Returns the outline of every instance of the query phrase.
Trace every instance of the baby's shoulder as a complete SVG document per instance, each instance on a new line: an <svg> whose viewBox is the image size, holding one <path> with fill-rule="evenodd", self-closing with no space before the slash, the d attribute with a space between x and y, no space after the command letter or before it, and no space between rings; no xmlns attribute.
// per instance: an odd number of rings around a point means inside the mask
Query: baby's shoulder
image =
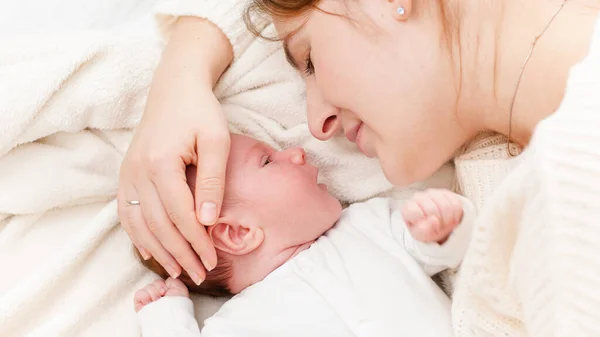
<svg viewBox="0 0 600 337"><path fill-rule="evenodd" d="M207 320L206 324L210 329L221 332L221 335L241 327L251 335L261 335L281 329L281 336L286 332L286 324L290 326L301 326L308 322L319 322L324 319L333 320L335 316L321 297L315 291L312 285L305 280L297 271L297 261L298 255L269 274L263 280L252 285L226 302L215 315ZM272 322L280 323L274 326ZM299 253L304 255L307 251Z"/></svg>

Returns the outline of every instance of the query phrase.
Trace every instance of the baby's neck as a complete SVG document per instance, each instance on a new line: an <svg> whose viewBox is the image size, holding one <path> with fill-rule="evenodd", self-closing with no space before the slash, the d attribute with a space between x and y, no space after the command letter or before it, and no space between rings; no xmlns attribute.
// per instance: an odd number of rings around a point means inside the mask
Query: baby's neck
<svg viewBox="0 0 600 337"><path fill-rule="evenodd" d="M262 280L272 272L288 261L293 258L301 252L309 248L316 240L314 240L296 246L290 247L278 252L271 252L267 250L259 250L250 254L242 256L232 256L232 277L229 284L231 292L236 294L248 287Z"/></svg>

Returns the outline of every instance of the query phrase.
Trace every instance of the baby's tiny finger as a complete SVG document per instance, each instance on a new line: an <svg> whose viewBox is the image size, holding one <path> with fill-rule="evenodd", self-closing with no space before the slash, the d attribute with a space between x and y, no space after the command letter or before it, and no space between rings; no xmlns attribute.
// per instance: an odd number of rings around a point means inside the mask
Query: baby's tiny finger
<svg viewBox="0 0 600 337"><path fill-rule="evenodd" d="M158 289L161 296L165 296L164 295L167 291L168 290L164 280L160 279L158 279L153 282L153 285Z"/></svg>
<svg viewBox="0 0 600 337"><path fill-rule="evenodd" d="M446 227L449 226L453 226L455 216L454 214L454 210L452 206L446 197L443 193L439 193L435 195L434 200L440 212L441 225Z"/></svg>
<svg viewBox="0 0 600 337"><path fill-rule="evenodd" d="M165 281L167 287L171 288L172 287L185 287L185 285L182 281L178 279L174 279L170 277Z"/></svg>
<svg viewBox="0 0 600 337"><path fill-rule="evenodd" d="M146 299L149 298L149 295L145 289L141 289L137 291L134 296L134 301L137 302L142 302Z"/></svg>
<svg viewBox="0 0 600 337"><path fill-rule="evenodd" d="M454 211L454 214L455 220L457 224L461 222L462 221L463 211L463 205L459 197L451 192L448 191L446 194L447 199L451 205Z"/></svg>
<svg viewBox="0 0 600 337"><path fill-rule="evenodd" d="M160 292L158 288L153 284L151 284L146 287L146 290L150 296L150 297L153 302L156 301L161 298Z"/></svg>
<svg viewBox="0 0 600 337"><path fill-rule="evenodd" d="M151 300L150 296L147 291L143 289L137 291L134 296L134 308L136 312L138 312L146 305L151 302Z"/></svg>
<svg viewBox="0 0 600 337"><path fill-rule="evenodd" d="M178 296L189 297L189 293L188 289L182 281L178 279L169 279L167 280L168 290L165 296Z"/></svg>
<svg viewBox="0 0 600 337"><path fill-rule="evenodd" d="M443 220L438 217L432 217L428 220L430 221L435 232L436 238L437 240L437 236L443 235L443 233L445 230L445 224Z"/></svg>
<svg viewBox="0 0 600 337"><path fill-rule="evenodd" d="M428 231L427 240L430 241L437 241L439 238L440 234L442 231L442 222L439 217L435 216L430 216L426 218L426 219Z"/></svg>
<svg viewBox="0 0 600 337"><path fill-rule="evenodd" d="M415 239L419 241L427 243L435 240L435 235L434 230L435 222L438 221L436 217L432 216L429 216L425 218L416 222L411 230L411 236Z"/></svg>
<svg viewBox="0 0 600 337"><path fill-rule="evenodd" d="M437 217L441 216L440 211L437 206L433 199L428 195L426 194L416 200L416 201L422 210L425 216L437 216Z"/></svg>
<svg viewBox="0 0 600 337"><path fill-rule="evenodd" d="M418 221L422 219L424 217L424 213L423 212L417 203L413 201L409 201L405 202L402 208L402 214L405 221L409 226L414 224Z"/></svg>

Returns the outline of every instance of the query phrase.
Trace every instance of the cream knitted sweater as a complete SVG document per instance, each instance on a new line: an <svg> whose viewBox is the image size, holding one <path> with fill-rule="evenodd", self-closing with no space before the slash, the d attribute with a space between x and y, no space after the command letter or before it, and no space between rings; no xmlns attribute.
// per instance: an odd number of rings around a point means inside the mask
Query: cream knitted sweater
<svg viewBox="0 0 600 337"><path fill-rule="evenodd" d="M457 279L453 300L454 323L457 336L600 336L600 260L600 26L594 34L589 56L572 69L564 101L556 113L539 124L530 145L522 155L513 159L506 159L505 138L482 136L469 145L466 153L456 159L457 183L462 193L474 202L481 211L473 239ZM160 10L159 21L163 22L167 35L169 25L177 16L188 15L205 17L220 27L230 40L236 56L243 52L252 39L240 18L245 1L233 0L168 0Z"/></svg>
<svg viewBox="0 0 600 337"><path fill-rule="evenodd" d="M475 232L456 284L453 301L454 326L457 336L600 336L600 204L600 21L596 26L587 58L571 69L565 97L556 113L538 124L529 147L517 158L509 160L498 160L498 154L505 153L505 146L499 145L477 149L457 159L458 180L465 196L475 201L481 209ZM493 193L494 185L501 182Z"/></svg>

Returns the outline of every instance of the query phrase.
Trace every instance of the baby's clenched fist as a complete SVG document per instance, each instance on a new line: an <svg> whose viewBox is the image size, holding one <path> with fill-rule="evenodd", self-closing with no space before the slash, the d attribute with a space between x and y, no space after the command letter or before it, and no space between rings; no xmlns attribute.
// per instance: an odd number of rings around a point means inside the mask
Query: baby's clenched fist
<svg viewBox="0 0 600 337"><path fill-rule="evenodd" d="M137 313L145 306L160 299L165 296L176 296L189 297L189 291L182 281L178 279L168 278L167 280L159 279L139 290L138 290L134 296L134 306Z"/></svg>
<svg viewBox="0 0 600 337"><path fill-rule="evenodd" d="M402 208L402 214L411 235L414 239L423 242L436 242L440 244L444 243L452 232L461 221L463 214L463 206L460 198L458 195L447 190L439 189L430 189L423 192L418 192L409 200L405 202Z"/></svg>

